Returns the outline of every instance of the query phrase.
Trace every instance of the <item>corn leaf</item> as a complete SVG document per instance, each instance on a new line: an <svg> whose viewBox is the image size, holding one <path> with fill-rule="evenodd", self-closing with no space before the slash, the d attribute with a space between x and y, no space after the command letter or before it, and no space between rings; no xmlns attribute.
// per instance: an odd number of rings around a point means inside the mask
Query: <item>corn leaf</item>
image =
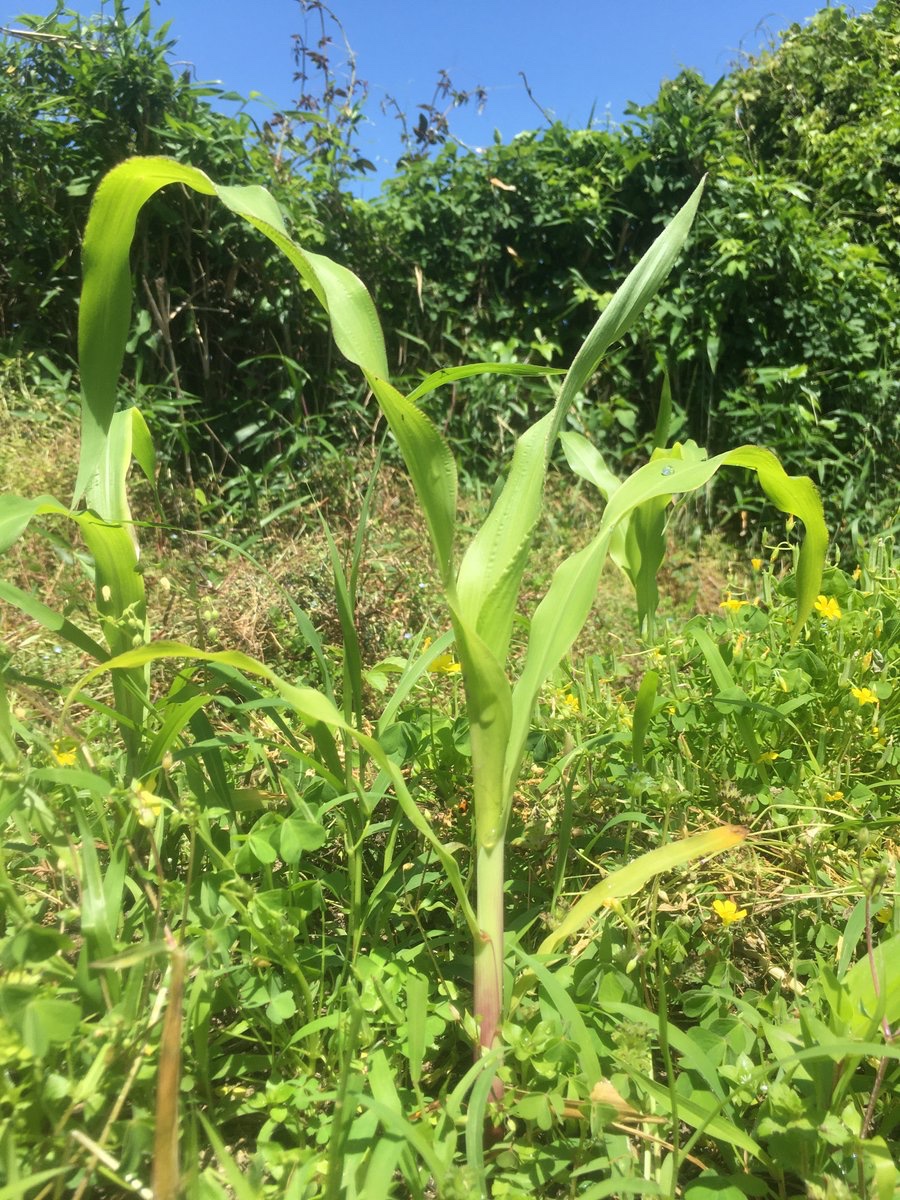
<svg viewBox="0 0 900 1200"><path fill-rule="evenodd" d="M547 445L551 448L563 426L569 408L592 374L605 351L628 330L660 287L674 264L689 234L704 187L704 179L627 277L608 304L574 359L564 380L553 413L553 419Z"/></svg>
<svg viewBox="0 0 900 1200"><path fill-rule="evenodd" d="M726 825L657 848L642 855L631 863L613 872L593 887L578 900L555 931L545 938L539 949L540 954L552 954L559 944L581 930L601 907L634 894L655 876L702 857L718 854L740 843L747 835L747 830L742 827Z"/></svg>
<svg viewBox="0 0 900 1200"><path fill-rule="evenodd" d="M510 376L542 377L565 374L565 369L528 364L479 362L441 369L428 375L406 398L411 402L417 404L420 400L440 387L458 380L486 374L498 374Z"/></svg>
<svg viewBox="0 0 900 1200"><path fill-rule="evenodd" d="M306 253L288 237L278 205L262 187L219 187L200 170L160 156L126 159L104 177L93 200L82 249L84 278L79 321L79 360L83 392L82 451L75 491L75 503L86 491L101 469L116 403L117 382L124 355L132 304L132 285L129 258L137 217L144 204L162 187L178 182L203 195L216 196L232 211L268 237L285 254L328 313L336 343L343 354L363 369L385 378L388 372L383 338L372 301L364 286L351 272L320 255Z"/></svg>
<svg viewBox="0 0 900 1200"><path fill-rule="evenodd" d="M367 375L369 383L398 443L428 525L442 581L446 587L451 584L453 567L453 548L457 498L457 479L456 466L449 446L429 418L385 380L373 375Z"/></svg>
<svg viewBox="0 0 900 1200"><path fill-rule="evenodd" d="M550 419L549 413L518 439L508 478L494 506L470 543L462 560L457 579L458 607L466 622L473 626L501 663L506 659L521 582L531 545L532 536L540 514L546 466L546 440Z"/></svg>

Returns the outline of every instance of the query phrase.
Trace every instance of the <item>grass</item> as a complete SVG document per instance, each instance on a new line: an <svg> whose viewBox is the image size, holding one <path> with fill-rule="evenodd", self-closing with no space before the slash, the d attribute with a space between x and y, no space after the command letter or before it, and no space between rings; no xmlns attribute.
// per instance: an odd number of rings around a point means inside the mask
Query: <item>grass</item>
<svg viewBox="0 0 900 1200"><path fill-rule="evenodd" d="M131 777L101 681L60 719L61 697L85 667L78 655L6 608L4 690L0 697L0 965L0 1196L169 1196L179 1175L186 1195L199 1197L628 1196L890 1197L896 1186L898 969L896 889L900 584L890 545L874 545L825 573L826 605L792 646L791 548L767 546L758 570L703 559L695 577L676 563L656 644L637 639L630 593L608 572L593 621L541 698L509 830L507 972L510 1011L502 1026L504 1105L489 1098L496 1059L471 1060L479 1036L471 1001L471 947L447 876L370 764L348 797L341 741L335 758L268 690L220 663L186 669L177 662L156 678L158 769ZM161 635L260 655L289 679L339 686L347 642L331 584L331 554L316 510L308 504L254 533L203 518L243 554L201 530L173 533L139 494L136 515L160 526L141 535L152 623ZM423 530L402 475L385 471L375 492L356 610L366 682L364 718L373 723L413 645L444 632ZM457 674L427 671L407 693L386 740L391 759L467 875L473 859L469 739ZM536 949L599 877L666 841L725 820L752 830L742 847L662 876L647 891L605 907L560 958L540 959ZM12 400L0 471L22 493L59 490L53 475L71 459L67 433L33 397ZM88 625L91 606L59 534L18 548L5 577ZM553 494L531 595L543 591L554 562L593 527L593 500L563 487ZM350 543L361 491L343 475L328 515L340 556ZM322 662L311 652L287 597L310 615L322 641ZM637 688L652 670L658 681L640 716Z"/></svg>

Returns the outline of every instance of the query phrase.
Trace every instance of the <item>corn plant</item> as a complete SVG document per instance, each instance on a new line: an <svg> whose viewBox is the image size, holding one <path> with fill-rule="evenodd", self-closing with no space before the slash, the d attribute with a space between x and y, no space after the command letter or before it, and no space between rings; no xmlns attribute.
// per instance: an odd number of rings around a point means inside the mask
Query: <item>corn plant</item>
<svg viewBox="0 0 900 1200"><path fill-rule="evenodd" d="M510 647L522 580L541 510L546 471L569 410L609 346L627 331L667 276L688 236L702 194L701 183L609 302L561 381L553 407L519 438L499 499L466 548L458 546L456 465L447 443L418 402L443 384L482 372L541 373L537 368L479 363L436 372L405 396L390 383L383 336L372 300L357 276L327 258L304 250L289 238L278 206L261 187L217 187L203 172L167 159L137 157L114 168L99 185L86 232L79 344L83 399L81 460L74 503L5 497L0 508L0 546L9 545L35 515L64 513L78 523L94 560L97 608L108 645L105 649L33 599L6 588L2 595L88 652L98 664L71 694L81 694L92 676L113 671L117 714L133 762L141 759L143 717L151 702L147 672L153 659L184 658L218 663L265 678L317 734L317 747L340 769L335 737L354 744L382 773L407 817L434 849L454 890L474 944L474 1007L483 1052L496 1048L503 1011L505 845L513 798L523 761L533 713L542 688L572 646L589 615L605 559L634 513L660 511L674 496L702 488L722 466L752 469L775 506L802 519L806 532L798 563L796 631L800 629L817 596L827 539L819 496L807 477L788 477L772 452L747 445L709 459L692 445L661 451L611 492L593 540L561 564L531 617L521 669L513 676ZM471 733L476 901L473 907L452 848L442 845L380 741L397 703L390 701L373 736L359 729L358 713L317 691L287 683L263 664L236 652L202 652L181 642L150 642L138 559L125 494L125 478L132 455L152 475L152 454L143 421L135 411L116 412L116 388L128 333L131 290L129 251L139 211L158 189L175 182L218 199L280 248L329 317L337 348L362 372L399 446L426 521L461 667ZM725 826L653 851L586 893L541 948L547 954L588 922L604 902L635 892L660 871L735 844L744 832ZM408 673L405 688L427 667L427 655ZM175 737L178 723L169 722L167 737ZM157 737L149 746L157 754L163 742Z"/></svg>

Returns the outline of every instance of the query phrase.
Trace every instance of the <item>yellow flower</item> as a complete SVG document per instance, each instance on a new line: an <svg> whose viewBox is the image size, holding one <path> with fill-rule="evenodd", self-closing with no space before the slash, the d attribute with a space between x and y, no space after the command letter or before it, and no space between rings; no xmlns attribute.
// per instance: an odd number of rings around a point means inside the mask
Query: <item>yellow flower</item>
<svg viewBox="0 0 900 1200"><path fill-rule="evenodd" d="M53 744L52 751L53 758L59 766L66 767L74 765L77 760L77 750L75 746L70 743L58 741Z"/></svg>
<svg viewBox="0 0 900 1200"><path fill-rule="evenodd" d="M578 699L575 695L563 688L555 689L555 698L560 705L569 709L571 713L576 714L580 712L580 703Z"/></svg>
<svg viewBox="0 0 900 1200"><path fill-rule="evenodd" d="M825 794L824 799L827 804L835 804L844 799L844 792L841 790L837 790Z"/></svg>
<svg viewBox="0 0 900 1200"><path fill-rule="evenodd" d="M713 902L712 909L726 927L741 920L747 916L747 910L743 909L738 909L734 901L730 900L717 900Z"/></svg>
<svg viewBox="0 0 900 1200"><path fill-rule="evenodd" d="M461 664L453 659L452 655L448 651L436 656L429 665L427 669L430 674L448 674L459 673L461 670ZM423 643L423 651L430 647L432 640L430 637L426 637Z"/></svg>
<svg viewBox="0 0 900 1200"><path fill-rule="evenodd" d="M764 561L760 558L751 558L751 565L754 571L760 571Z"/></svg>
<svg viewBox="0 0 900 1200"><path fill-rule="evenodd" d="M820 594L815 603L815 611L828 621L835 621L840 619L842 614L840 607L837 601L834 597L827 597Z"/></svg>
<svg viewBox="0 0 900 1200"><path fill-rule="evenodd" d="M878 921L883 924L887 924L892 920L893 914L893 905L888 904L879 910L875 915Z"/></svg>
<svg viewBox="0 0 900 1200"><path fill-rule="evenodd" d="M861 576L861 568L858 564L854 570L852 574L852 579L857 582Z"/></svg>
<svg viewBox="0 0 900 1200"><path fill-rule="evenodd" d="M873 651L868 651L863 657L861 664L863 671L867 671L871 666L873 658Z"/></svg>
<svg viewBox="0 0 900 1200"><path fill-rule="evenodd" d="M868 687L851 687L851 694L861 706L870 705L877 705L878 701L877 695Z"/></svg>
<svg viewBox="0 0 900 1200"><path fill-rule="evenodd" d="M163 807L164 802L162 798L155 794L152 789L155 785L155 776L147 779L147 785L136 779L132 781L131 789L133 794L132 805L137 815L139 823L146 828L152 828Z"/></svg>
<svg viewBox="0 0 900 1200"><path fill-rule="evenodd" d="M720 603L720 606L730 612L737 612L743 607L747 605L748 601L732 598L730 595L728 598Z"/></svg>
<svg viewBox="0 0 900 1200"><path fill-rule="evenodd" d="M452 655L448 651L439 655L433 659L428 668L429 673L436 674L448 674L459 673L461 670L461 664L453 659Z"/></svg>
<svg viewBox="0 0 900 1200"><path fill-rule="evenodd" d="M759 755L758 762L774 762L779 756L779 752L770 750L764 752Z"/></svg>

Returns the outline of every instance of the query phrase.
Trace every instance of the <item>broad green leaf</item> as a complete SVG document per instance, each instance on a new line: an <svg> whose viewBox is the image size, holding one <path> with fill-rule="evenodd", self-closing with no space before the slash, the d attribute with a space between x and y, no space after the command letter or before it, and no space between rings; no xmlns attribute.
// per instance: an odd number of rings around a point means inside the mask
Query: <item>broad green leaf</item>
<svg viewBox="0 0 900 1200"><path fill-rule="evenodd" d="M870 1036L873 1031L872 1024L885 1019L890 1027L894 1027L900 1019L900 933L884 941L875 948L872 962L866 954L848 970L843 980L855 1009L851 1024L852 1032L859 1037Z"/></svg>
<svg viewBox="0 0 900 1200"><path fill-rule="evenodd" d="M315 822L296 817L290 817L282 823L279 835L279 849L281 858L289 865L296 865L304 853L317 850L324 844L327 838L327 832L323 826Z"/></svg>
<svg viewBox="0 0 900 1200"><path fill-rule="evenodd" d="M491 648L500 663L506 659L522 578L527 562L534 530L540 515L544 480L546 472L546 439L550 418L549 413L518 439L508 477L493 508L469 545L461 563L456 584L459 610L463 618Z"/></svg>
<svg viewBox="0 0 900 1200"><path fill-rule="evenodd" d="M407 397L409 401L416 404L424 397L443 385L463 379L486 374L496 374L515 376L541 377L564 374L564 369L526 364L481 362L471 363L449 368L443 368L427 376Z"/></svg>
<svg viewBox="0 0 900 1200"><path fill-rule="evenodd" d="M828 537L820 495L811 479L804 476L788 476L773 453L758 446L745 445L718 457L726 464L745 467L756 471L760 484L772 503L782 511L794 515L803 521L805 532L797 566L797 611L793 631L795 639L813 608L820 589Z"/></svg>
<svg viewBox="0 0 900 1200"><path fill-rule="evenodd" d="M51 1045L59 1045L68 1042L81 1022L81 1011L78 1005L69 1000L46 998L33 998L26 1006L21 1016L21 1036L25 1045L36 1058L43 1059Z"/></svg>
<svg viewBox="0 0 900 1200"><path fill-rule="evenodd" d="M155 487L156 457L151 435L149 429L141 411L137 407L133 407L129 410L132 421L132 451L134 458L147 480Z"/></svg>
<svg viewBox="0 0 900 1200"><path fill-rule="evenodd" d="M634 589L640 630L647 636L652 636L654 620L659 601L657 577L666 553L666 509L671 499L667 497L656 497L634 508L626 525L625 544L626 569Z"/></svg>
<svg viewBox="0 0 900 1200"><path fill-rule="evenodd" d="M127 479L132 459L133 433L136 427L141 431L142 418L136 420L133 409L116 411L111 420L108 435L103 444L103 449L85 496L88 507L105 521L127 524L132 539L137 546L131 523L132 519L127 492ZM146 459L146 448L142 437L141 456Z"/></svg>
<svg viewBox="0 0 900 1200"><path fill-rule="evenodd" d="M307 254L288 237L279 209L270 195L260 187L218 187L201 171L164 157L126 159L104 177L93 200L83 246L84 281L79 318L79 362L84 396L81 458L75 492L75 501L82 496L100 469L116 404L116 391L130 322L132 289L129 255L138 213L155 192L170 183L181 183L202 195L216 196L232 211L268 237L288 258L328 312L335 340L342 353L363 369L383 377L388 373L383 340L372 300L361 283L351 272L320 255Z"/></svg>
<svg viewBox="0 0 900 1200"><path fill-rule="evenodd" d="M740 843L747 835L747 830L742 827L725 825L657 848L642 855L631 863L613 872L586 893L575 903L557 929L541 942L539 954L552 954L560 943L580 931L601 907L635 894L653 877L699 858L722 853Z"/></svg>
<svg viewBox="0 0 900 1200"><path fill-rule="evenodd" d="M563 425L569 408L592 374L605 351L628 330L660 287L674 264L688 236L703 190L705 179L697 187L684 205L629 274L605 309L575 357L562 385L554 410L548 446L552 446Z"/></svg>
<svg viewBox="0 0 900 1200"><path fill-rule="evenodd" d="M507 794L511 794L518 776L533 710L540 689L578 636L594 602L598 583L609 547L610 531L605 529L590 543L564 561L554 573L549 589L533 614L525 663L513 691L511 727L505 766L505 787Z"/></svg>
<svg viewBox="0 0 900 1200"><path fill-rule="evenodd" d="M429 528L442 581L446 587L451 583L453 566L453 547L457 500L457 474L453 456L445 440L428 417L382 378L367 373L368 381L398 443Z"/></svg>
<svg viewBox="0 0 900 1200"><path fill-rule="evenodd" d="M600 452L584 435L572 430L566 430L560 433L560 442L568 464L575 474L591 483L596 487L607 502L621 485L621 481L608 467Z"/></svg>
<svg viewBox="0 0 900 1200"><path fill-rule="evenodd" d="M101 501L110 510L124 515L107 522L91 512L73 512L49 495L30 499L9 495L0 497L0 554L22 534L35 515L65 516L75 521L93 559L97 608L110 652L117 654L129 648L135 639L147 639L145 586L140 572L125 492L125 477L130 460L132 420L130 413L119 413L112 422L111 435L102 447L101 464L108 463L108 470L99 467L93 477L94 487L101 489ZM41 603L6 583L0 596L52 631L97 659L107 655L88 635ZM113 680L123 739L130 748L135 749L149 685L145 671L137 671Z"/></svg>
<svg viewBox="0 0 900 1200"><path fill-rule="evenodd" d="M95 581L95 601L106 641L113 655L127 651L137 642L149 640L145 590L130 526L111 524L97 518L90 512L81 512L75 518L94 563ZM149 701L149 671L140 667L112 679L122 735L130 751L137 751L145 709Z"/></svg>
<svg viewBox="0 0 900 1200"><path fill-rule="evenodd" d="M25 531L33 518L38 515L57 515L72 516L71 511L52 496L42 495L32 499L10 494L0 496L0 553L5 553Z"/></svg>
<svg viewBox="0 0 900 1200"><path fill-rule="evenodd" d="M702 458L691 442L652 460L629 477L612 493L594 540L558 567L549 589L534 613L525 664L513 695L513 715L506 770L507 786L511 788L519 769L533 707L541 687L577 637L590 610L608 549L616 529L637 507L655 499L684 493L702 488L722 465L741 465L755 470L763 487L776 506L801 518L806 531L799 555L797 611L793 634L795 638L813 607L820 585L828 539L820 496L809 478L788 476L774 454L758 447L744 446L709 459Z"/></svg>
<svg viewBox="0 0 900 1200"><path fill-rule="evenodd" d="M804 522L805 536L801 548L797 574L797 615L794 628L795 637L813 608L820 585L828 537L820 495L808 477L788 476L773 452L756 446L742 446L709 459L696 458L697 448L689 443L652 460L629 477L610 500L601 522L601 531L613 527L639 505L655 498L686 493L704 487L723 464L743 466L755 471L764 490L774 504L784 512L797 516ZM679 452L685 454L681 459L673 456Z"/></svg>
<svg viewBox="0 0 900 1200"><path fill-rule="evenodd" d="M462 666L471 739L476 840L479 847L490 849L503 839L507 822L509 797L504 776L506 748L508 743L512 712L510 687L502 666L489 646L454 613L457 652Z"/></svg>
<svg viewBox="0 0 900 1200"><path fill-rule="evenodd" d="M632 756L634 764L638 769L643 770L643 746L652 716L658 690L659 677L657 672L651 670L646 672L639 687L635 701L632 725Z"/></svg>

